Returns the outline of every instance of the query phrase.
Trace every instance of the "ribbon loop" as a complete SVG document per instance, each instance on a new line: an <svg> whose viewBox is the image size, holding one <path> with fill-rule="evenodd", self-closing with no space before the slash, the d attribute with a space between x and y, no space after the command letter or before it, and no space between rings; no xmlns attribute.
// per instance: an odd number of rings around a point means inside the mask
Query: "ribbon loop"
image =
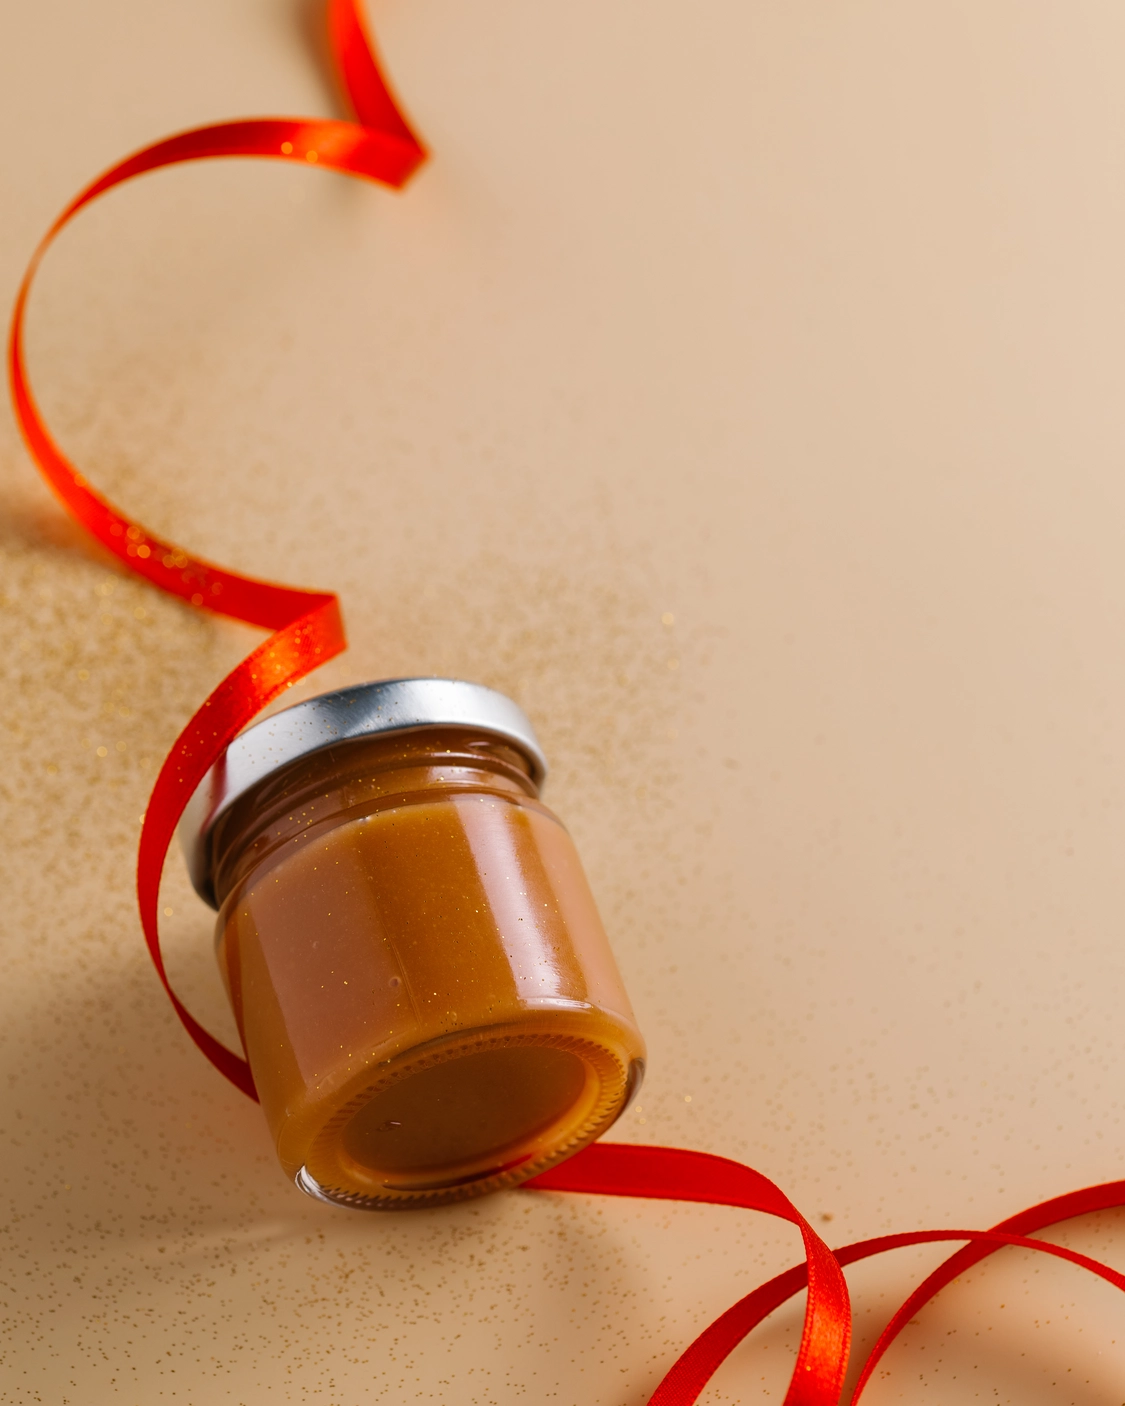
<svg viewBox="0 0 1125 1406"><path fill-rule="evenodd" d="M283 691L347 647L337 597L245 577L195 557L145 529L96 493L54 442L35 401L25 365L24 324L31 283L50 244L72 218L93 200L141 174L179 163L221 157L253 157L299 161L400 188L427 156L396 106L376 62L354 0L331 0L328 15L334 57L361 123L299 118L252 119L204 126L152 143L104 172L67 205L36 249L16 297L9 339L9 373L16 418L34 460L67 510L99 543L153 585L196 606L274 632L217 687L179 735L161 769L147 807L138 854L137 889L143 932L157 973L185 1030L215 1067L252 1099L257 1097L248 1062L224 1046L191 1015L170 986L160 947L158 897L163 865L185 805L202 778L234 736Z"/></svg>

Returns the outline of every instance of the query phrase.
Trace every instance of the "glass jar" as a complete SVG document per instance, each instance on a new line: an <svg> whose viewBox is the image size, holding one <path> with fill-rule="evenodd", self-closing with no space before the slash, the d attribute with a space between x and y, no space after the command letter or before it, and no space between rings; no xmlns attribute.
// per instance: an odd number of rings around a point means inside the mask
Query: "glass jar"
<svg viewBox="0 0 1125 1406"><path fill-rule="evenodd" d="M644 1073L644 1046L571 837L538 795L547 768L529 722L512 701L482 686L451 680L421 679L373 683L300 703L244 731L208 775L185 814L181 832L195 887L218 910L217 957L280 1162L301 1189L321 1199L358 1208L382 1209L454 1201L519 1183L595 1139L622 1113Z"/></svg>

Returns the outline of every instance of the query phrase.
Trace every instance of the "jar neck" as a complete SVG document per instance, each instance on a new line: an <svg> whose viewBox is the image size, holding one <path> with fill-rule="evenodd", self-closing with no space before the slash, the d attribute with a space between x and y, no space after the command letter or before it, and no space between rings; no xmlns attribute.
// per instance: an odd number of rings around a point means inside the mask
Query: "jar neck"
<svg viewBox="0 0 1125 1406"><path fill-rule="evenodd" d="M235 887L280 858L286 845L301 836L312 836L379 810L414 801L464 793L491 793L518 803L537 800L538 792L523 754L493 736L472 729L427 727L357 739L313 754L276 771L243 796L215 824L208 838L216 898L220 906Z"/></svg>

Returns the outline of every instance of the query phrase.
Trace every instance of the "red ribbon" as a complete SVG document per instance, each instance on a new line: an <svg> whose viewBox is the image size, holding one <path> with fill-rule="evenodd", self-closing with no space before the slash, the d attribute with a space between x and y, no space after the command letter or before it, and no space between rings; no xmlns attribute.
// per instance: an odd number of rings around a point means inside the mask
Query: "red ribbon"
<svg viewBox="0 0 1125 1406"><path fill-rule="evenodd" d="M185 804L226 745L278 694L347 647L337 596L255 580L208 563L153 535L92 489L50 436L30 389L23 352L23 326L31 282L51 241L82 208L117 185L159 167L215 157L261 157L313 164L399 189L427 155L399 110L378 65L355 0L328 0L330 47L358 122L285 118L251 119L192 129L144 148L102 174L65 208L37 247L18 292L10 330L9 367L14 410L32 456L67 510L130 570L198 607L272 631L271 636L226 677L187 724L161 768L146 811L138 855L138 900L145 939L159 976L183 1025L207 1058L249 1097L257 1098L249 1066L196 1022L171 988L160 951L157 893L165 859ZM784 1406L836 1406L849 1357L851 1315L842 1266L900 1247L949 1240L969 1241L928 1277L892 1317L862 1370L854 1401L892 1340L919 1309L954 1278L1007 1244L1036 1249L1081 1266L1125 1291L1125 1275L1081 1254L1030 1237L1029 1233L1089 1212L1125 1206L1125 1181L1085 1189L1032 1207L987 1231L924 1231L866 1240L831 1251L775 1184L747 1166L708 1154L667 1148L598 1144L525 1184L529 1189L692 1201L756 1210L790 1221L803 1235L805 1262L755 1289L709 1326L675 1363L650 1400L649 1406L691 1406L721 1362L767 1314L808 1286L804 1331Z"/></svg>
<svg viewBox="0 0 1125 1406"><path fill-rule="evenodd" d="M1125 1274L1073 1250L1028 1237L1030 1233L1091 1212L1125 1206L1125 1180L1091 1187L1038 1204L986 1230L934 1230L882 1236L830 1251L777 1186L759 1173L739 1163L704 1153L671 1148L597 1144L524 1184L526 1188L721 1204L760 1211L789 1221L801 1229L807 1260L755 1289L712 1323L678 1359L649 1400L648 1406L691 1406L719 1365L758 1323L803 1288L809 1287L802 1338L784 1406L837 1406L847 1365L850 1334L850 1308L841 1267L893 1249L935 1242L965 1240L971 1243L944 1261L895 1312L863 1366L852 1400L854 1406L875 1367L901 1329L946 1285L988 1256L1009 1245L1045 1252L1078 1265L1125 1291Z"/></svg>
<svg viewBox="0 0 1125 1406"><path fill-rule="evenodd" d="M105 547L157 587L213 612L273 631L212 693L177 739L163 765L149 801L140 840L137 877L140 914L146 942L160 978L185 1028L209 1060L248 1096L257 1097L248 1063L217 1041L184 1007L169 983L161 952L158 921L159 885L166 855L185 805L217 756L259 711L291 685L347 647L336 595L290 588L245 577L196 558L147 531L95 492L50 436L31 392L24 359L23 327L30 286L47 248L66 224L91 201L136 176L174 164L217 157L263 157L319 166L400 188L427 155L394 103L353 0L330 0L329 35L343 82L361 123L314 119L272 118L237 121L192 129L146 147L104 172L63 210L36 249L17 295L10 332L9 369L15 413L33 457L68 511Z"/></svg>

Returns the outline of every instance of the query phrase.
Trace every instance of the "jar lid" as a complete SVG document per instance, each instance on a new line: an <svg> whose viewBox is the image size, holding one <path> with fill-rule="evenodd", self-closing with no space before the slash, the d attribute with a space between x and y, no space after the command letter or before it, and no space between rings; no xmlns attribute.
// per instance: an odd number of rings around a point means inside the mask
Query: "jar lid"
<svg viewBox="0 0 1125 1406"><path fill-rule="evenodd" d="M462 726L492 734L513 745L527 760L533 782L540 787L547 774L547 763L528 718L511 699L487 687L466 681L435 678L418 678L377 681L317 696L272 715L250 727L236 737L204 777L184 811L178 830L191 881L197 893L215 908L210 837L216 822L237 800L264 779L291 762L338 745L382 733L434 726Z"/></svg>

